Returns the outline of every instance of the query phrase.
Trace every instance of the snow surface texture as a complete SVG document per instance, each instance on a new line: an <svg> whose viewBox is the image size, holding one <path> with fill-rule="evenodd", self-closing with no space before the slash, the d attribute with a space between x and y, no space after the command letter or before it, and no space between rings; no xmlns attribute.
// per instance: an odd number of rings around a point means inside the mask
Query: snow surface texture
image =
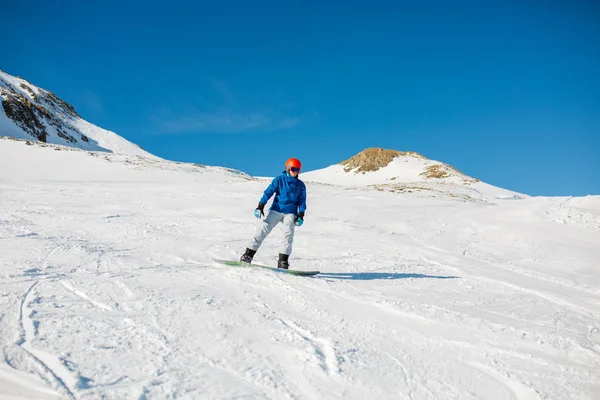
<svg viewBox="0 0 600 400"><path fill-rule="evenodd" d="M65 103L50 93L20 78L12 76L0 70L0 102L22 103L29 102L29 106L22 106L31 110L40 124L40 128L47 132L46 142L93 151L104 151L130 155L137 155L149 158L158 159L159 158L143 150L137 145L110 131L98 127L84 120ZM11 137L34 140L39 140L25 129L23 125L30 125L33 119L31 114L27 115L20 127L15 120L8 117L4 108L0 106L0 136Z"/></svg>
<svg viewBox="0 0 600 400"><path fill-rule="evenodd" d="M303 399L597 399L600 392L600 197L499 199L487 194L480 199L425 197L420 193L393 193L371 189L308 183L308 208L305 224L296 231L295 250L290 260L292 268L323 271L314 278L297 277L258 269L231 268L211 262L211 257L237 259L254 231L253 209L268 182L226 169L71 150L0 138L0 398L76 399L115 398ZM274 265L281 232L276 228L255 257L257 263Z"/></svg>

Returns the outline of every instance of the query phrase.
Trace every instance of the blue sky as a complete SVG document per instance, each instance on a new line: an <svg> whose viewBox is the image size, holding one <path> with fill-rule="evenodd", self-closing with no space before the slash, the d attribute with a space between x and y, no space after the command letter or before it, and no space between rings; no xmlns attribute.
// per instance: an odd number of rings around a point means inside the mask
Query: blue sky
<svg viewBox="0 0 600 400"><path fill-rule="evenodd" d="M51 91L74 106L85 119L121 135L162 158L238 168L254 175L275 176L289 156L302 159L305 170L315 170L341 161L370 146L416 152L447 163L490 184L533 195L600 195L600 4L594 0L414 1L291 1L131 2L34 1L22 0L2 3L0 68Z"/></svg>

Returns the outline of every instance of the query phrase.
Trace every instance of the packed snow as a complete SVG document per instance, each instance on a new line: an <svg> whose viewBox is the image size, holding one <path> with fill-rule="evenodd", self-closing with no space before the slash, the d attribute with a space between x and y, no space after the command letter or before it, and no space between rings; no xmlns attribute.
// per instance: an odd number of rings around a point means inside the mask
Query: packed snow
<svg viewBox="0 0 600 400"><path fill-rule="evenodd" d="M27 399L157 398L266 399L599 399L600 387L600 196L569 198L483 196L466 201L462 197L424 196L422 192L392 193L358 185L322 184L314 173L307 184L308 202L305 224L297 229L291 268L322 271L310 279L255 268L235 268L213 263L212 258L239 259L257 224L252 212L268 182L232 170L105 153L93 153L0 138L0 398ZM277 228L256 255L256 263L275 265L281 233Z"/></svg>

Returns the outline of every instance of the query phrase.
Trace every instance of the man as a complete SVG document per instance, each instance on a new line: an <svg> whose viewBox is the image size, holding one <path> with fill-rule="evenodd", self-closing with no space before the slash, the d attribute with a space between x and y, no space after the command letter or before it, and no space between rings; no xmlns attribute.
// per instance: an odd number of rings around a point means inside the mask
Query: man
<svg viewBox="0 0 600 400"><path fill-rule="evenodd" d="M295 158L291 158L286 161L283 173L275 178L264 192L254 213L255 217L261 219L258 225L253 238L245 253L241 256L240 261L246 263L251 263L254 256L264 240L278 223L283 223L284 239L278 261L278 268L289 269L289 259L292 249L295 227L303 224L306 207L306 186L298 177L302 166L300 161ZM266 218L262 219L265 215L264 210L265 205L274 194L276 196Z"/></svg>

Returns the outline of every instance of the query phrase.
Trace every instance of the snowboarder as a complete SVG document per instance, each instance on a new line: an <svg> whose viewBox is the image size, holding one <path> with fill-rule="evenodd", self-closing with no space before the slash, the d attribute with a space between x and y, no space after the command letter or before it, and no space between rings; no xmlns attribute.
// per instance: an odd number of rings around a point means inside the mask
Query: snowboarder
<svg viewBox="0 0 600 400"><path fill-rule="evenodd" d="M284 239L278 261L278 268L289 269L289 259L292 249L295 227L303 225L306 206L306 185L298 178L301 168L301 162L295 158L291 158L286 161L282 174L276 177L267 188L254 211L254 216L260 220L251 243L246 249L245 253L241 256L240 261L246 263L251 263L254 256L264 240L278 223L283 223ZM273 203L265 219L264 208L267 202L275 194Z"/></svg>

